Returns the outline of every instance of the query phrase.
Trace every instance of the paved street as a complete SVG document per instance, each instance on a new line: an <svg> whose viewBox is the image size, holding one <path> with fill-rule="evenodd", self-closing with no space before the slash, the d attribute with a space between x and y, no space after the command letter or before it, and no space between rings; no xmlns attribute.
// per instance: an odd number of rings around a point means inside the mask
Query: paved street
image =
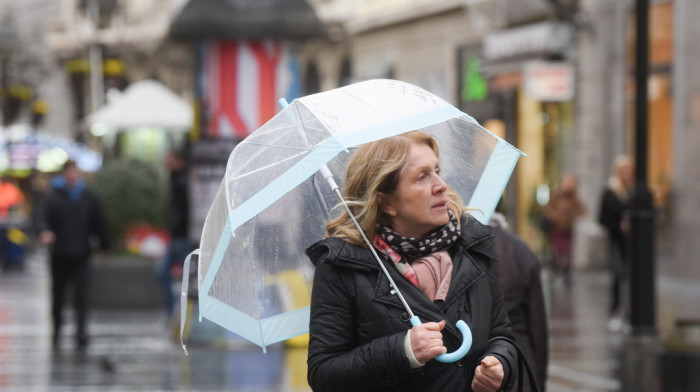
<svg viewBox="0 0 700 392"><path fill-rule="evenodd" d="M257 347L241 342L225 347L191 343L187 357L172 338L157 310L127 311L94 310L89 328L92 336L90 345L84 353L75 352L71 338L74 326L68 324L58 351L54 352L50 349L49 283L44 254L36 253L27 257L24 270L3 272L0 276L0 391L183 391L187 390L218 391L309 391L306 381L306 350L285 349L282 345L271 347L265 355ZM550 346L549 391L616 391L621 387L617 376L621 335L607 330L608 277L604 272L576 272L570 290L559 280L552 281L545 272L544 280L550 311Z"/></svg>
<svg viewBox="0 0 700 392"><path fill-rule="evenodd" d="M618 391L621 385L618 374L620 366L619 360L623 334L616 332L609 332L607 325L608 320L609 276L603 271L576 271L573 276L571 289L567 289L562 280L551 278L547 272L544 273L545 294L549 309L550 352L547 391Z"/></svg>

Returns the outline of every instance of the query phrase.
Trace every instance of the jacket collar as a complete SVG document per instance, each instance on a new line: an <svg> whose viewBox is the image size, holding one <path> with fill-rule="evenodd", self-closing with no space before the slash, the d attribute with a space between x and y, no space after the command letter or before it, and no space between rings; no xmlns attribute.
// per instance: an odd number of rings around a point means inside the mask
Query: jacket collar
<svg viewBox="0 0 700 392"><path fill-rule="evenodd" d="M457 242L457 252L465 253L464 262L457 264L454 274L459 274L462 278L458 281L453 280L447 296L447 301L440 306L432 302L415 287L402 278L399 272L394 268L389 268L391 261L385 260L385 265L407 301L416 315L420 316L423 322L430 321L439 321L445 318L442 310L447 308L456 300L476 281L486 275L466 252L473 251L492 259L496 258L495 252L492 241L486 241L494 236L490 228L482 224L472 217L462 216L462 236ZM306 253L315 265L322 260L331 264L345 268L366 271L379 270L380 268L369 249L349 244L345 240L337 238L327 238L318 242L307 249ZM384 274L380 272L373 297L374 300L398 308L404 308L396 294L386 288L390 287L388 280ZM446 329L453 338L457 339L461 336L456 327L448 322Z"/></svg>

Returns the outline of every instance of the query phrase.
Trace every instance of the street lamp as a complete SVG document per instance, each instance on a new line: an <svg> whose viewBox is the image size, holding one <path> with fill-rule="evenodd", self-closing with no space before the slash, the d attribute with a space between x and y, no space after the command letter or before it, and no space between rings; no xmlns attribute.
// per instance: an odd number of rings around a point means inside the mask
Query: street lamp
<svg viewBox="0 0 700 392"><path fill-rule="evenodd" d="M649 11L648 0L637 0L636 21L636 49L635 58L636 66L635 149L635 186L632 201L631 232L631 271L630 322L633 334L638 335L655 335L655 291L654 272L653 219L654 215L652 197L647 185L647 157L648 145L647 141L648 115L647 81L648 77L648 23Z"/></svg>
<svg viewBox="0 0 700 392"><path fill-rule="evenodd" d="M622 392L649 392L658 390L660 379L659 365L660 348L655 325L655 289L653 221L654 215L652 197L647 184L647 144L648 113L647 109L648 49L648 29L649 7L648 0L636 0L636 37L635 60L636 96L635 109L635 185L632 197L630 259L630 325L633 333L624 340L623 356Z"/></svg>

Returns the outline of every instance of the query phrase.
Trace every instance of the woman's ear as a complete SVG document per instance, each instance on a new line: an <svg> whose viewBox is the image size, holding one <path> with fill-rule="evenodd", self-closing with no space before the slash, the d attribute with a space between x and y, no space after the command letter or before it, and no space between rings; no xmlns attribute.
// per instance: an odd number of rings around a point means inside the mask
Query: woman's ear
<svg viewBox="0 0 700 392"><path fill-rule="evenodd" d="M381 192L377 192L377 204L378 210L392 217L396 216L396 210L393 206L389 197Z"/></svg>

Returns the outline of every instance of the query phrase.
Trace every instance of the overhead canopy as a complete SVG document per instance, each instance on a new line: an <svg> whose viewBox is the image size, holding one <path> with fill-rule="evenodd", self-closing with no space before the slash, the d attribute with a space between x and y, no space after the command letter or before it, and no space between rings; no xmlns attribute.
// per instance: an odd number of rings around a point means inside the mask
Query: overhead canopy
<svg viewBox="0 0 700 392"><path fill-rule="evenodd" d="M143 127L158 127L175 131L187 131L193 126L193 108L189 103L171 91L159 82L152 80L144 80L130 85L121 96L89 115L86 119L87 124L91 126L102 124L111 128L120 129L125 129Z"/></svg>
<svg viewBox="0 0 700 392"><path fill-rule="evenodd" d="M306 0L190 0L173 20L170 26L170 36L174 38L195 39L262 39L267 38L293 40L312 38L324 35L323 26Z"/></svg>

